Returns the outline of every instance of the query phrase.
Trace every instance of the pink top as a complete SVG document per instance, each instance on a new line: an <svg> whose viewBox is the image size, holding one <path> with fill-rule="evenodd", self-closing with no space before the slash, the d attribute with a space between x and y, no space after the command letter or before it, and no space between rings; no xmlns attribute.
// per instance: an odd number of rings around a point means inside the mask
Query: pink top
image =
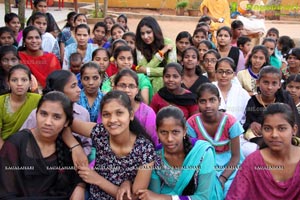
<svg viewBox="0 0 300 200"><path fill-rule="evenodd" d="M242 164L232 184L226 197L226 200L266 199L275 199L294 200L300 198L300 191L299 187L300 183L300 161L297 165L293 177L285 181L281 182L275 181L270 171L267 167L262 156L260 151L258 150L248 156ZM277 166L276 170L280 170L281 166Z"/></svg>

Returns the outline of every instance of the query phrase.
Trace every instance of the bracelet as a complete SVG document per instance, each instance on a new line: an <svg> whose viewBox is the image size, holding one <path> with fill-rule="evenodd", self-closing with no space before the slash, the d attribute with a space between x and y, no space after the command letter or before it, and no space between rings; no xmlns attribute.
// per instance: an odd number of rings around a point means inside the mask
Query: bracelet
<svg viewBox="0 0 300 200"><path fill-rule="evenodd" d="M222 177L226 180L224 181L228 181L228 178L223 175L220 175L220 177Z"/></svg>
<svg viewBox="0 0 300 200"><path fill-rule="evenodd" d="M73 146L68 150L71 152L72 152L72 150L78 146L80 146L80 144L78 142L77 144Z"/></svg>
<svg viewBox="0 0 300 200"><path fill-rule="evenodd" d="M135 71L138 71L141 66L137 65L135 68Z"/></svg>
<svg viewBox="0 0 300 200"><path fill-rule="evenodd" d="M160 50L158 50L158 52L161 58L163 58L164 57L164 53Z"/></svg>

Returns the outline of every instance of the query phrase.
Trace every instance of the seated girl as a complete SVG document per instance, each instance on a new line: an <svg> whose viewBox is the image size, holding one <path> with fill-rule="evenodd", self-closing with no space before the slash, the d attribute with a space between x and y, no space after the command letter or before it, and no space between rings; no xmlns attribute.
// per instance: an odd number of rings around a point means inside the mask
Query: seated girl
<svg viewBox="0 0 300 200"><path fill-rule="evenodd" d="M130 98L123 92L115 90L106 94L103 98L101 104L101 108L102 124L98 124L90 122L83 122L78 120L74 120L72 126L72 130L87 137L91 137L93 144L96 149L96 155L95 166L93 169L83 166L78 167L80 177L87 183L91 184L90 189L90 199L107 199L105 200L119 199L125 195L130 198L135 198L138 190L147 188L150 182L151 170L154 164L155 154L154 146L149 136L134 116ZM74 139L70 131L66 133L66 140L70 141Z"/></svg>
<svg viewBox="0 0 300 200"><path fill-rule="evenodd" d="M220 95L218 90L216 86L210 83L205 83L201 85L198 91L198 96L199 114L196 114L189 118L187 122L188 133L191 137L196 138L210 142L216 149L216 168L218 176L224 190L224 194L226 194L236 174L239 164L241 164L244 158L240 151L240 136L243 132L243 129L241 125L232 115L222 112L218 110L220 105Z"/></svg>
<svg viewBox="0 0 300 200"><path fill-rule="evenodd" d="M223 199L223 192L219 181L214 170L215 162L215 153L213 148L209 143L202 140L190 139L186 132L186 121L182 111L178 108L174 106L163 107L158 113L156 121L158 135L162 144L161 148L157 151L157 156L151 178L149 190L139 190L138 195L141 200L156 199L176 199L180 200L189 199L195 200L200 199Z"/></svg>
<svg viewBox="0 0 300 200"><path fill-rule="evenodd" d="M196 100L196 95L181 86L183 71L181 64L175 63L170 63L166 65L163 71L163 77L164 87L162 88L154 95L150 105L156 113L162 108L171 105L177 106L179 108L183 111L185 117L187 118L198 112L198 106Z"/></svg>
<svg viewBox="0 0 300 200"><path fill-rule="evenodd" d="M227 195L226 200L232 200L237 199L241 200L256 199L299 199L300 193L299 187L300 181L300 150L299 143L295 138L298 127L296 123L293 111L289 105L281 103L275 103L269 105L264 112L261 127L261 131L264 143L264 148L262 148L249 155L243 163L235 178Z"/></svg>
<svg viewBox="0 0 300 200"><path fill-rule="evenodd" d="M71 124L73 119L73 115L72 102L62 92L50 92L42 97L37 108L37 126L32 129L25 129L16 133L7 140L0 151L0 199L37 199L41 200L52 199L84 199L84 188L85 184L76 173L74 168L69 150L63 142L61 133L63 129Z"/></svg>
<svg viewBox="0 0 300 200"><path fill-rule="evenodd" d="M11 92L0 96L0 150L4 140L8 139L11 135L17 132L20 128L31 112L31 111L35 109L41 96L38 94L28 92L31 85L31 74L29 68L23 65L19 64L19 65L14 66L9 70L8 75L8 83Z"/></svg>

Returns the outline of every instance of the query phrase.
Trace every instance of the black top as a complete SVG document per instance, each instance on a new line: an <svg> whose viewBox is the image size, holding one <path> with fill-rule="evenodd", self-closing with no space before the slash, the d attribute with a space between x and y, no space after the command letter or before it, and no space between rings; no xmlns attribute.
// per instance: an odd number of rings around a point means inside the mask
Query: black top
<svg viewBox="0 0 300 200"><path fill-rule="evenodd" d="M60 155L63 154L63 159L64 163L62 167L58 166L57 151L53 154L45 158L42 155L39 147L31 131L25 129L15 134L8 138L0 151L0 199L69 199L74 189L79 182L82 182L74 169L70 153L67 147L64 145L60 151Z"/></svg>

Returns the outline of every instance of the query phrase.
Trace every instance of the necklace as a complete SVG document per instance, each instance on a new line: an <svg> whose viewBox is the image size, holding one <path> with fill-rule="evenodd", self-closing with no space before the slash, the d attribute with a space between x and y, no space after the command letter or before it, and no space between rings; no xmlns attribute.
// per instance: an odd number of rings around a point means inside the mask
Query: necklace
<svg viewBox="0 0 300 200"><path fill-rule="evenodd" d="M261 96L261 94L258 95L259 99L259 100L262 104L265 109L268 105L269 104L266 105ZM268 104L275 103L276 99L275 96L273 100L271 103Z"/></svg>

